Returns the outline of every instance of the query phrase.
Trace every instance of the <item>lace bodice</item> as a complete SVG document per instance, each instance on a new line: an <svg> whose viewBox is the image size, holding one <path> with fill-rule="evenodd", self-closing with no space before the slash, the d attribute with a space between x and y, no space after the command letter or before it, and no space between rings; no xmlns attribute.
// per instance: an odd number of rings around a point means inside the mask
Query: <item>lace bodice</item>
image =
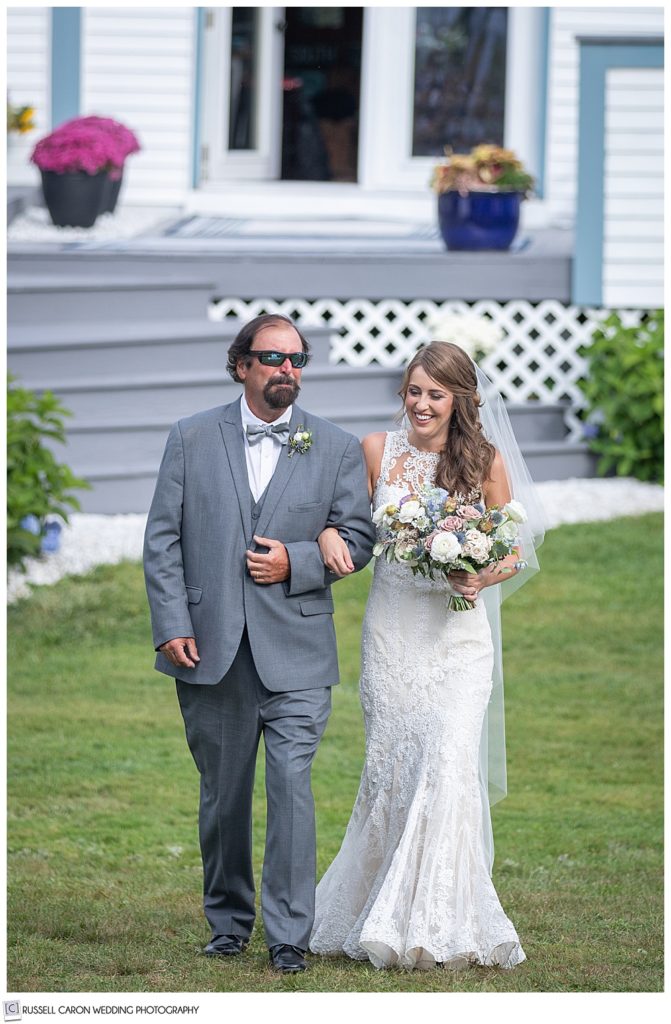
<svg viewBox="0 0 671 1024"><path fill-rule="evenodd" d="M379 475L373 494L373 510L392 502L396 502L405 495L418 490L423 486L434 486L439 457L439 453L419 450L410 444L406 429L387 433ZM413 576L406 565L381 558L376 560L374 571L377 584L384 579L415 590L440 590L449 596L456 593L442 575L431 579L418 574ZM477 489L466 495L456 495L460 502L466 503L481 500L481 490Z"/></svg>
<svg viewBox="0 0 671 1024"><path fill-rule="evenodd" d="M440 454L436 452L423 451L410 444L407 429L386 433L385 442L379 477L374 490L373 499L374 511L382 504L411 491L418 491L422 486L434 486ZM468 504L482 499L482 488L477 488L466 494L454 495L461 503Z"/></svg>

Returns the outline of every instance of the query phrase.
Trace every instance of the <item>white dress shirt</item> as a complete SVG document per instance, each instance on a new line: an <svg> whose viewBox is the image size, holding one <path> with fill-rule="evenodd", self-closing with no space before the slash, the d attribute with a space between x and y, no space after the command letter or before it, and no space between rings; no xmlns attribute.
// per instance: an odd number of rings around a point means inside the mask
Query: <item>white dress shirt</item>
<svg viewBox="0 0 671 1024"><path fill-rule="evenodd" d="M253 446L249 444L246 432L247 425L266 425L266 421L259 419L250 409L243 394L241 398L241 414L248 478L250 488L255 502L259 500L271 479L284 446L275 438L271 436L265 436ZM289 423L293 406L289 406L273 423Z"/></svg>

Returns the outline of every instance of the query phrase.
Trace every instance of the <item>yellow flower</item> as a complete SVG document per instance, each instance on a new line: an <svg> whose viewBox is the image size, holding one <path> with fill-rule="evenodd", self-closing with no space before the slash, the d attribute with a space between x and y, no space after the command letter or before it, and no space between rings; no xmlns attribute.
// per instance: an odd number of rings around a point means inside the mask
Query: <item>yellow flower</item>
<svg viewBox="0 0 671 1024"><path fill-rule="evenodd" d="M22 133L26 133L34 129L35 126L33 118L35 113L34 108L30 107L23 107L19 113L18 118L18 130Z"/></svg>

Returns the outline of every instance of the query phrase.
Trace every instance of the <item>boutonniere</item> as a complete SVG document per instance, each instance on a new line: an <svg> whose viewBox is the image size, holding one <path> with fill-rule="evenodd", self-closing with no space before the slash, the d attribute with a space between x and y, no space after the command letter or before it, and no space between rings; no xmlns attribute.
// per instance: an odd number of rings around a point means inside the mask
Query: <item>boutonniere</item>
<svg viewBox="0 0 671 1024"><path fill-rule="evenodd" d="M304 454L308 452L312 446L313 440L312 430L304 428L302 424L297 426L297 430L289 437L289 450L288 455L290 459L295 453Z"/></svg>

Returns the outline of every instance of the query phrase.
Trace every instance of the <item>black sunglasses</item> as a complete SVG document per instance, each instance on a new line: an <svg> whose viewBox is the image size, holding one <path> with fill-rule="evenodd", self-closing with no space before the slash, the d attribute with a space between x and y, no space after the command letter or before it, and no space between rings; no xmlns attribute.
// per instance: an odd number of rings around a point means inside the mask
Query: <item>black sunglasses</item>
<svg viewBox="0 0 671 1024"><path fill-rule="evenodd" d="M305 352L286 353L273 350L250 350L249 355L257 358L261 364L274 367L278 367L282 365L286 359L289 359L294 368L301 368L305 367L308 361L308 354Z"/></svg>

